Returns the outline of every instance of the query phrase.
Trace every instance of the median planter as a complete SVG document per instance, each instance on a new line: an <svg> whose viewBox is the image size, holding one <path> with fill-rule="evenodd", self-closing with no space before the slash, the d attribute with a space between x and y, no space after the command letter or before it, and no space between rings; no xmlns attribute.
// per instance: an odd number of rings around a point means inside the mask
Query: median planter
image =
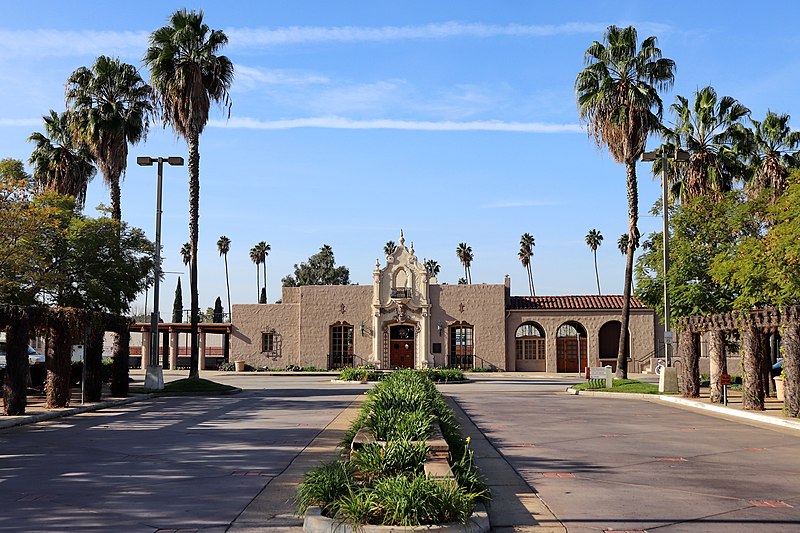
<svg viewBox="0 0 800 533"><path fill-rule="evenodd" d="M409 371L397 371L370 390L358 417L342 442L342 459L321 465L308 472L296 495L300 513L305 515L305 531L359 531L426 530L449 531L453 526L462 531L489 531L488 520L481 521L486 511L478 504L488 504L491 499L490 491L474 466L468 438L463 437L452 412L427 376Z"/></svg>
<svg viewBox="0 0 800 533"><path fill-rule="evenodd" d="M237 360L239 361L234 361L235 369L236 372L244 372L246 367L246 362L241 360Z"/></svg>
<svg viewBox="0 0 800 533"><path fill-rule="evenodd" d="M785 401L784 386L784 378L781 376L777 376L773 378L774 380L776 392L777 400L781 401Z"/></svg>

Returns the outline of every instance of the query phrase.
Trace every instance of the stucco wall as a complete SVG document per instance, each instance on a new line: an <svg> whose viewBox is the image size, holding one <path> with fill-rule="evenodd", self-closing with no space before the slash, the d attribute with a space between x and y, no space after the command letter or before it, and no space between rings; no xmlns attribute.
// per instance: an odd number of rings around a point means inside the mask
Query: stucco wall
<svg viewBox="0 0 800 533"><path fill-rule="evenodd" d="M303 364L299 358L298 344L299 340L299 305L282 303L284 304L233 304L233 329L231 337L231 346L230 361L243 360L248 364L254 367L270 367L275 368L284 367L290 364ZM273 332L280 343L278 352L273 355L261 353L261 337L263 332Z"/></svg>
<svg viewBox="0 0 800 533"><path fill-rule="evenodd" d="M505 286L497 284L471 285L430 285L431 316L431 343L442 342L442 354L435 354L435 362L438 367L444 365L449 349L449 326L456 322L463 321L473 326L475 367L487 367L494 366L501 369L506 369L505 344ZM441 336L438 331L438 325L442 325Z"/></svg>
<svg viewBox="0 0 800 533"><path fill-rule="evenodd" d="M599 351L599 330L607 322L620 320L620 310L511 310L509 314L506 331L506 365L509 370L523 370L557 372L556 333L559 327L566 322L571 321L579 322L587 331L587 353L589 366L600 366ZM515 357L515 334L518 327L525 322L535 322L541 326L545 333L546 343L546 357L545 364L535 360L523 362L527 366L517 369ZM632 359L642 358L652 354L655 349L655 312L650 309L632 309L630 314L631 354Z"/></svg>

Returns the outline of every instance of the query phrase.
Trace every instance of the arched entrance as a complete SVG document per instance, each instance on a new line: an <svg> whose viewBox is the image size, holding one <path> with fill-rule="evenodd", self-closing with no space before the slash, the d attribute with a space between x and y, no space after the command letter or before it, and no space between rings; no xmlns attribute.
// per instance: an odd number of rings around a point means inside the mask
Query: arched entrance
<svg viewBox="0 0 800 533"><path fill-rule="evenodd" d="M598 334L599 352L600 366L612 366L612 371L616 371L617 357L619 346L619 341L621 329L621 322L614 320L605 323L600 329Z"/></svg>
<svg viewBox="0 0 800 533"><path fill-rule="evenodd" d="M587 365L587 336L585 328L578 322L571 321L563 324L557 329L557 372L569 372L580 373Z"/></svg>
<svg viewBox="0 0 800 533"><path fill-rule="evenodd" d="M534 322L526 322L519 326L515 333L515 369L518 371L545 371L546 349L546 342L544 330L540 325Z"/></svg>
<svg viewBox="0 0 800 533"><path fill-rule="evenodd" d="M415 342L415 326L407 324L391 325L389 331L389 356L391 368L414 368Z"/></svg>

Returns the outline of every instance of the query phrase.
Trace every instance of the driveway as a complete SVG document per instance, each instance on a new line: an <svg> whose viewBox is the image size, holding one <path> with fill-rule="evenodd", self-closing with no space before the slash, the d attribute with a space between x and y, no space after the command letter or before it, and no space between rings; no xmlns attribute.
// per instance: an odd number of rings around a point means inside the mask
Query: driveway
<svg viewBox="0 0 800 533"><path fill-rule="evenodd" d="M620 530L672 532L800 531L800 432L757 427L643 400L599 398L565 395L566 381L530 378L498 378L487 375L468 385L442 385L441 390L456 399L470 418L571 532Z"/></svg>
<svg viewBox="0 0 800 533"><path fill-rule="evenodd" d="M224 380L249 389L235 395L208 397L166 397L37 424L0 431L0 531L107 531L144 532L184 530L225 531L274 476L280 474L291 462L367 386L331 384L330 377L232 377Z"/></svg>

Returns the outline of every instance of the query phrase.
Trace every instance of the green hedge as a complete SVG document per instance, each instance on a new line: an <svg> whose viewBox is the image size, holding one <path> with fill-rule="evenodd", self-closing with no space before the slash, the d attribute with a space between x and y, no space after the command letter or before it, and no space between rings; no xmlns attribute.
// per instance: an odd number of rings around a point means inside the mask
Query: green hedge
<svg viewBox="0 0 800 533"><path fill-rule="evenodd" d="M342 443L343 451L348 451L355 435L363 426L369 428L377 440L386 441L385 447L377 444L365 444L349 458L325 464L309 471L297 491L296 499L301 515L311 506L320 506L325 515L348 523L411 526L450 522L465 523L472 513L476 502L490 503L491 492L474 466L473 453L469 448L469 439L463 438L453 413L431 380L431 372L400 370L387 375L369 393L356 420L348 431ZM438 419L443 433L450 447L449 463L457 481L426 479L423 468L428 449L423 441L430 436L431 424Z"/></svg>

